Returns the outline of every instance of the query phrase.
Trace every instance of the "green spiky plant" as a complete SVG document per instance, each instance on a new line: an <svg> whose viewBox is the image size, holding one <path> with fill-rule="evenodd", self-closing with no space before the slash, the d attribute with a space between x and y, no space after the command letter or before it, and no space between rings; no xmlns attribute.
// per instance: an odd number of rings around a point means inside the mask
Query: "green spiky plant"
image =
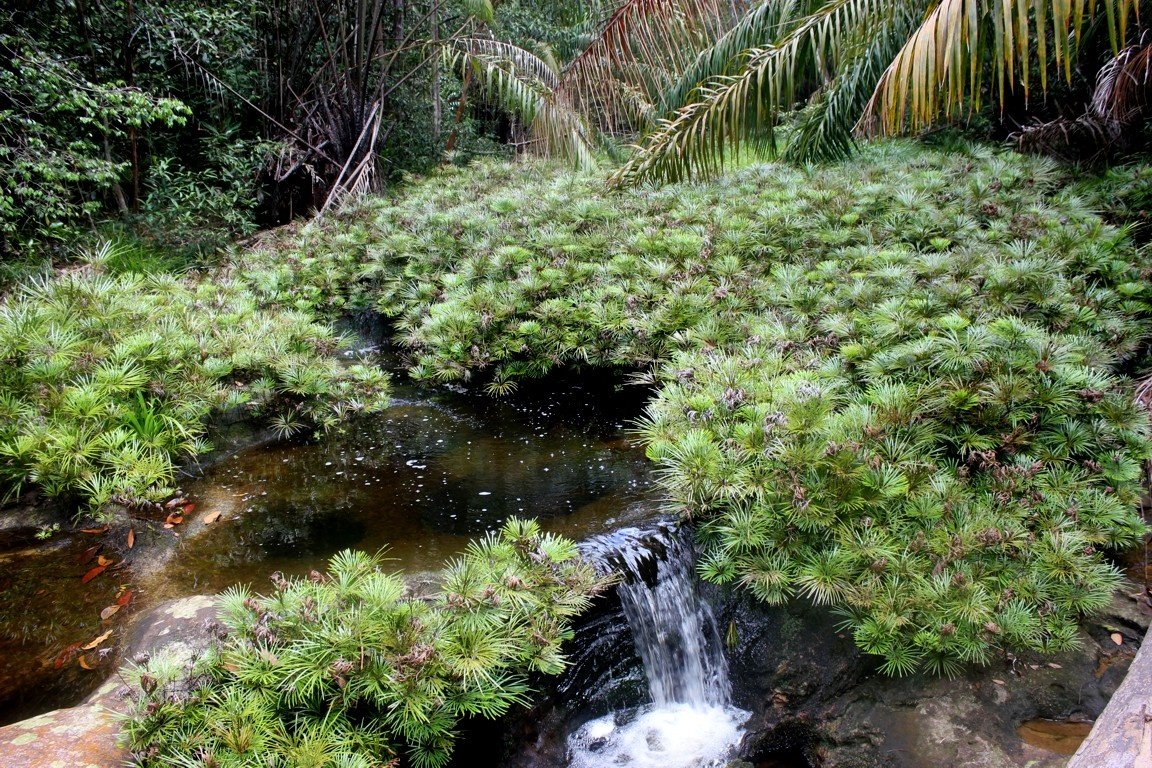
<svg viewBox="0 0 1152 768"><path fill-rule="evenodd" d="M27 483L35 483L49 496L71 498L92 512L114 500L130 504L163 498L171 492L176 465L208 451L204 424L213 415L239 407L254 415L277 419L278 426L332 428L345 410L378 410L387 404L387 377L373 365L344 366L332 356L341 339L303 312L263 309L248 289L234 280L199 281L162 274L109 276L91 268L30 282L7 296L0 308L0 486L6 494L17 494Z"/></svg>
<svg viewBox="0 0 1152 768"><path fill-rule="evenodd" d="M1050 162L958 143L945 150L889 141L865 146L853 160L831 166L752 164L710 183L604 192L601 173L561 174L541 163L485 164L478 170L450 169L326 227L312 227L286 258L326 276L328 297L377 306L394 318L418 379L474 381L501 395L523 380L568 365L631 369L661 388L640 432L674 508L700 521L707 577L744 586L766 600L809 599L841 611L861 648L879 654L890 674L922 669L948 674L1006 648L1053 652L1075 641L1075 621L1105 601L1118 577L1104 553L1137 542L1145 529L1134 512L1140 464L1148 454L1145 414L1134 405L1131 381L1117 373L1140 349L1152 330L1145 258L1121 230L1107 226L1090 209L1133 175L1117 173L1077 188ZM310 272L276 285L282 299L309 297Z"/></svg>
<svg viewBox="0 0 1152 768"><path fill-rule="evenodd" d="M496 718L527 699L529 673L557 674L565 665L559 646L571 634L567 624L605 583L579 558L573 542L541 532L534 522L511 519L501 532L471 544L465 554L444 569L440 594L431 601L412 597L399 577L381 572L382 558L346 550L331 560L327 574L296 580L274 575L275 590L264 598L237 587L221 596L221 614L227 636L221 643L181 665L161 656L126 671L133 693L133 712L125 719L122 740L139 766L302 767L335 765L362 768L393 765L400 756L416 768L435 768L446 763L455 745L457 721L465 717Z"/></svg>

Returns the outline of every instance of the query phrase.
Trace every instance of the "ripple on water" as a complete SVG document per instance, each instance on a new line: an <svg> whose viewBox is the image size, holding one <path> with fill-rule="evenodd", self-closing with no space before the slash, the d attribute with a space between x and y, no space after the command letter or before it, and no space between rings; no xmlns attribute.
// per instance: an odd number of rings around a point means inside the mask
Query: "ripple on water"
<svg viewBox="0 0 1152 768"><path fill-rule="evenodd" d="M578 387L550 393L551 401L498 402L485 398L400 386L391 409L347 423L340 430L314 440L282 442L246 450L208 469L204 477L186 487L200 514L221 511L221 519L208 530L185 539L160 583L149 585L165 598L247 583L264 590L270 571L296 575L324 567L326 559L342 549L386 550L390 568L411 572L430 571L464 550L471 539L499 528L511 516L539 518L547 530L577 538L600 532L638 505L646 506L652 469L640 449L621 437L617 412L607 422L592 408L578 405L584 399L595 400L599 408L626 407L638 413L640 405Z"/></svg>

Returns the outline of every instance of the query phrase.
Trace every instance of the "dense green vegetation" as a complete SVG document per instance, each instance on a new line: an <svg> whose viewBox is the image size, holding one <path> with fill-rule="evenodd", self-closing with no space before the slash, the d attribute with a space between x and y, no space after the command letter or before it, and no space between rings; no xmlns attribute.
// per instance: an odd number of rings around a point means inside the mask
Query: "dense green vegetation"
<svg viewBox="0 0 1152 768"><path fill-rule="evenodd" d="M751 165L713 183L607 193L599 174L559 175L545 165L495 163L437 174L394 201L376 201L327 226L306 226L296 248L250 255L265 275L257 288L267 300L336 311L374 306L393 317L417 378L476 381L495 394L561 366L621 366L661 385L640 431L675 509L699 521L705 577L740 583L771 603L802 596L839 609L862 649L884 656L887 672L955 672L961 663L987 661L997 648L1056 651L1076 642L1075 620L1106 603L1119 578L1103 552L1138 543L1145 529L1134 509L1149 448L1147 419L1121 372L1152 332L1149 285L1141 253L1122 230L1105 225L1052 163L962 144L944 151L890 142L866 147L854 161L828 166ZM1138 173L1118 173L1100 182L1108 189L1140 189Z"/></svg>
<svg viewBox="0 0 1152 768"><path fill-rule="evenodd" d="M486 88L464 73L467 62L480 69L495 64L482 42L501 38L524 46L554 69L583 46L598 22L598 11L581 2L457 0L355 1L278 0L217 2L114 0L97 3L16 1L0 15L0 283L6 262L68 258L73 245L101 229L127 230L150 244L206 258L260 225L281 223L397 180L404 170L429 168L446 158L463 162L476 153L509 154L505 141L519 130L491 109Z"/></svg>
<svg viewBox="0 0 1152 768"><path fill-rule="evenodd" d="M402 754L416 768L442 766L451 754L459 719L470 716L497 717L526 698L529 672L557 673L564 666L559 644L570 635L567 622L586 607L590 596L603 585L567 540L540 533L535 523L510 520L501 533L475 543L443 572L440 595L430 601L410 596L401 578L381 572L381 558L345 551L332 559L328 574L297 580L274 575L275 591L267 597L252 596L243 588L222 595L222 615L227 635L221 644L187 661L158 656L127 673L134 690L135 715L125 720L124 741L139 764L149 766L294 767L330 765L375 768Z"/></svg>
<svg viewBox="0 0 1152 768"><path fill-rule="evenodd" d="M1021 147L1092 156L1130 149L1142 134L1148 100L1149 47L1135 0L1071 3L1067 0L1014 0L1001 7L976 0L808 0L800 2L601 0L420 0L216 2L22 2L5 12L0 48L0 261L67 256L70 245L96 228L126 229L149 242L203 256L261 224L281 223L383 188L407 171L519 148L561 154L588 166L601 147L616 158L623 143L639 141L614 178L622 183L713 174L743 145L801 160L846 157L856 135L919 129L961 118L1003 136L1018 127ZM1029 94L1037 91L1059 97L1060 114Z"/></svg>
<svg viewBox="0 0 1152 768"><path fill-rule="evenodd" d="M305 313L261 307L243 283L218 274L212 280L184 279L168 274L105 274L96 266L31 282L12 293L0 307L0 488L9 495L34 482L49 496L70 498L95 511L113 500L130 505L171 496L175 466L211 449L204 437L206 421L213 415L236 409L268 421L284 436L308 427L328 430L355 412L379 410L387 404L387 378L375 365L343 365L333 354L341 345L337 334Z"/></svg>
<svg viewBox="0 0 1152 768"><path fill-rule="evenodd" d="M1147 123L1152 52L1134 0L780 0L505 0L174 2L44 0L5 10L0 49L0 495L31 486L101 515L170 496L179 465L207 452L214 417L255 416L281 436L339 427L349 415L387 405L387 377L375 366L338 360L339 338L325 322L372 310L391 320L416 380L474 383L495 396L556 370L601 367L625 371L657 393L637 428L671 508L697 524L703 576L776 604L804 598L841 613L845 630L890 673L952 673L1004 650L1060 651L1077 642L1076 620L1106 603L1120 579L1108 553L1140 542L1147 529L1135 511L1152 442L1132 381L1152 332L1147 169L1141 166L1079 181L1052 163L945 138L937 149L907 142L855 144L859 137L926 129L956 119L999 139L1016 130L1017 147L1099 159L1138 145ZM599 585L570 544L515 521L450 567L436 601L416 600L369 555L342 554L325 577L277 581L272 596L225 595L227 640L183 666L159 658L134 672L138 706L125 738L142 765L384 765L397 756L418 768L446 762L460 717L499 715L524 698L528 672L559 672L566 624ZM237 238L304 215L314 219L217 258ZM565 156L578 170L507 158L527 152ZM76 261L94 235L120 244ZM399 195L371 197L400 181Z"/></svg>

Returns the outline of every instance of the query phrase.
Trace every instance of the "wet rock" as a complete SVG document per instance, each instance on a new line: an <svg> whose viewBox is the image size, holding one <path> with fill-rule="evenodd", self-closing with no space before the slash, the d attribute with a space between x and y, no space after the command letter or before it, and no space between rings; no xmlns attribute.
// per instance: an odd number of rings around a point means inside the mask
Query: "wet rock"
<svg viewBox="0 0 1152 768"><path fill-rule="evenodd" d="M1125 675L1148 618L1136 603L1119 595L1109 611L1084 627L1082 648L1056 657L1009 656L983 669L969 669L956 680L926 676L892 679L877 673L875 660L860 655L846 638L837 638L829 619L808 608L774 609L737 602L726 609L725 619L734 622L740 639L733 651L732 668L740 705L755 712L738 755L758 765L784 754L802 754L807 764L830 768L922 768L927 765L960 768L1052 768L1067 765L1068 755L1025 742L1019 730L1021 724L1041 718L1059 721L1091 721L1099 715ZM1120 647L1110 637L1117 632L1125 639Z"/></svg>
<svg viewBox="0 0 1152 768"><path fill-rule="evenodd" d="M223 627L217 620L216 599L210 596L198 595L163 603L143 614L135 624L125 645L123 657L128 662L142 662L159 651L164 650L179 660L190 658L223 635ZM118 675L114 675L85 700L84 704L101 706L114 711L123 711L123 698L128 690Z"/></svg>
<svg viewBox="0 0 1152 768"><path fill-rule="evenodd" d="M626 725L636 712L628 710L648 699L647 684L620 601L613 589L595 598L592 608L575 622L573 639L564 648L570 664L561 678L540 677L533 682L535 704L531 708L515 710L502 721L503 739L498 752L479 762L473 762L472 752L460 765L491 765L503 768L567 768L567 735L591 719L616 711L616 726Z"/></svg>
<svg viewBox="0 0 1152 768"><path fill-rule="evenodd" d="M113 675L80 706L56 710L0 728L0 762L8 768L114 768L122 765L128 755L115 744L119 728L115 715L126 710L126 688L118 675ZM170 653L191 656L219 636L220 627L216 620L216 603L214 597L194 596L162 604L141 616L127 641L125 658L140 660L163 649Z"/></svg>
<svg viewBox="0 0 1152 768"><path fill-rule="evenodd" d="M53 711L24 721L0 728L0 758L7 768L115 768L123 764L125 756L115 743L119 728L112 713L97 706L84 706Z"/></svg>
<svg viewBox="0 0 1152 768"><path fill-rule="evenodd" d="M1144 768L1152 762L1152 747L1148 735L1149 728L1148 703L1152 696L1152 647L1142 646L1131 666L1128 675L1092 728L1091 733L1082 742L1068 764L1068 768Z"/></svg>

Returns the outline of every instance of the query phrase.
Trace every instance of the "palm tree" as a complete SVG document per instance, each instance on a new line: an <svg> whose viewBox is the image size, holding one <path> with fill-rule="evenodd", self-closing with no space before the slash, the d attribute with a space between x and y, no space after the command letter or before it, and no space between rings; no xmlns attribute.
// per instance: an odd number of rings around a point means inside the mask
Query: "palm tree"
<svg viewBox="0 0 1152 768"><path fill-rule="evenodd" d="M549 75L550 90L536 93L544 103L580 112L604 132L639 134L639 147L613 177L615 182L670 181L717 172L729 154L748 146L799 161L840 158L850 151L854 137L920 131L939 122L973 114L989 96L1003 108L1009 97L1029 98L1036 89L1046 94L1053 80L1073 81L1084 41L1105 36L1119 59L1105 67L1089 117L1112 130L1144 112L1150 80L1146 47L1124 48L1140 0L763 0L756 2L713 0L622 0L604 22L589 47L561 72ZM777 131L784 113L796 112L786 131ZM522 73L514 59L506 72ZM520 112L549 118L544 110Z"/></svg>
<svg viewBox="0 0 1152 768"><path fill-rule="evenodd" d="M703 54L675 93L680 103L641 142L638 150L615 176L617 181L670 180L716 171L728 152L751 140L775 152L780 146L774 130L782 113L807 98L782 148L786 158L804 160L842 156L850 147L853 135L889 134L922 130L943 119L953 119L975 111L989 92L1003 106L1009 95L1020 92L1027 100L1038 72L1040 91L1048 91L1050 68L1071 83L1080 45L1089 35L1107 33L1115 51L1127 37L1129 21L1139 9L1136 0L771 0L750 12Z"/></svg>

